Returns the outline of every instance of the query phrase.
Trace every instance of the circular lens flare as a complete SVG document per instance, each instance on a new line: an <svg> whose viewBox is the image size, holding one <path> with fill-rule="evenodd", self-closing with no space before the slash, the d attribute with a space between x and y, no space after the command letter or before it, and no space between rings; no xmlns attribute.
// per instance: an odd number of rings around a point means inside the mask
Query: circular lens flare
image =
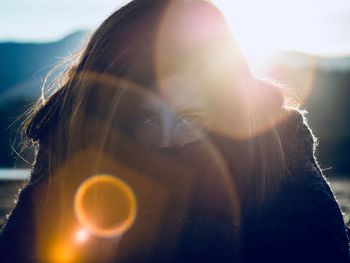
<svg viewBox="0 0 350 263"><path fill-rule="evenodd" d="M113 176L107 175L97 175L84 181L77 190L74 201L74 208L76 216L80 224L92 234L101 237L112 237L119 236L127 231L132 225L135 220L137 211L137 202L133 191L125 182ZM79 236L81 237L86 236L81 234Z"/></svg>

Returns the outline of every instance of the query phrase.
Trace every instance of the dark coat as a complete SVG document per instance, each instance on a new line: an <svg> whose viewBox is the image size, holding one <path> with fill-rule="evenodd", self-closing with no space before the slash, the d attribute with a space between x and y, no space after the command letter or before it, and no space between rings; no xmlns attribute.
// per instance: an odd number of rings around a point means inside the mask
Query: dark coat
<svg viewBox="0 0 350 263"><path fill-rule="evenodd" d="M330 187L318 165L314 155L315 147L315 140L301 113L294 110L288 120L279 129L286 160L290 175L282 181L278 192L254 209L243 210L240 221L238 239L236 228L224 220L213 218L208 218L203 229L200 228L202 221L190 220L184 225L172 262L279 262L328 262L341 263L349 262L349 249L346 231L341 212ZM47 184L47 180L37 175L38 168L34 167L31 181L20 193L17 204L11 215L0 236L0 262L36 262L34 258L35 250L35 234L38 229L34 223L33 204L39 203L43 200L33 200L33 193L38 189L38 185ZM166 246L167 237L160 237L156 250L147 260L136 257L124 262L165 262L161 259Z"/></svg>
<svg viewBox="0 0 350 263"><path fill-rule="evenodd" d="M245 246L243 254L246 262L283 262L349 262L349 250L348 239L341 212L329 184L323 174L315 158L316 139L301 113L293 112L289 120L282 128L281 136L288 167L292 176L288 177L282 184L278 195L264 204L260 212L247 215L243 232L245 236Z"/></svg>

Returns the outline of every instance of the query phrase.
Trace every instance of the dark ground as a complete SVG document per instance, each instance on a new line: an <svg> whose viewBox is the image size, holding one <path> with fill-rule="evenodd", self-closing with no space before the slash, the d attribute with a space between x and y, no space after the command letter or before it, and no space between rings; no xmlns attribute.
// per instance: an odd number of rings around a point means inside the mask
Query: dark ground
<svg viewBox="0 0 350 263"><path fill-rule="evenodd" d="M18 188L23 185L23 181L17 180L0 180L0 229L3 224L5 219L6 214L9 213L14 206L17 193L18 193ZM341 208L344 213L344 218L345 222L350 223L350 177L333 177L329 179L332 188L335 194L339 204Z"/></svg>

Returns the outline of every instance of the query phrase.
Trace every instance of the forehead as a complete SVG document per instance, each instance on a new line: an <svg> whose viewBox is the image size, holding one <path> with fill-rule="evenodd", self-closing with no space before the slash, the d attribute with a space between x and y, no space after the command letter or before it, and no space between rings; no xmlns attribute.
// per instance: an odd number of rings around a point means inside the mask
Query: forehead
<svg viewBox="0 0 350 263"><path fill-rule="evenodd" d="M157 85L157 89L159 93L162 100L175 109L181 109L189 107L204 107L208 101L208 97L205 93L205 90L200 81L188 74L176 74L161 79Z"/></svg>

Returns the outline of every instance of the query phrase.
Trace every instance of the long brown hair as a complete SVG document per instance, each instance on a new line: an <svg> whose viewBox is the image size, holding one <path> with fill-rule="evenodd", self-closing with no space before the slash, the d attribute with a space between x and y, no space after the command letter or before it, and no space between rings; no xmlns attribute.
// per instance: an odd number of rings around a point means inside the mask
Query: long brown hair
<svg viewBox="0 0 350 263"><path fill-rule="evenodd" d="M130 90L147 95L160 77L181 71L191 71L195 77L202 78L206 90L214 102L212 108L217 117L215 123L208 127L209 131L239 142L240 147L233 149L226 149L226 158L241 158L234 165L239 178L238 188L242 200L249 200L259 203L276 191L281 180L287 174L280 137L277 126L282 114L283 97L278 87L253 77L245 60L236 44L220 11L211 2L198 0L134 0L125 5L106 19L94 33L76 61L60 79L63 84L48 98L41 98L29 113L23 127L28 138L39 143L43 153L37 156L37 165L44 163L45 170L35 172L50 176L76 153L92 145L99 149L109 148L112 136L117 146L121 139L115 136L115 129L123 129L123 121L137 103L130 98ZM68 184L65 179L52 179L52 185ZM97 163L101 156L94 159Z"/></svg>

